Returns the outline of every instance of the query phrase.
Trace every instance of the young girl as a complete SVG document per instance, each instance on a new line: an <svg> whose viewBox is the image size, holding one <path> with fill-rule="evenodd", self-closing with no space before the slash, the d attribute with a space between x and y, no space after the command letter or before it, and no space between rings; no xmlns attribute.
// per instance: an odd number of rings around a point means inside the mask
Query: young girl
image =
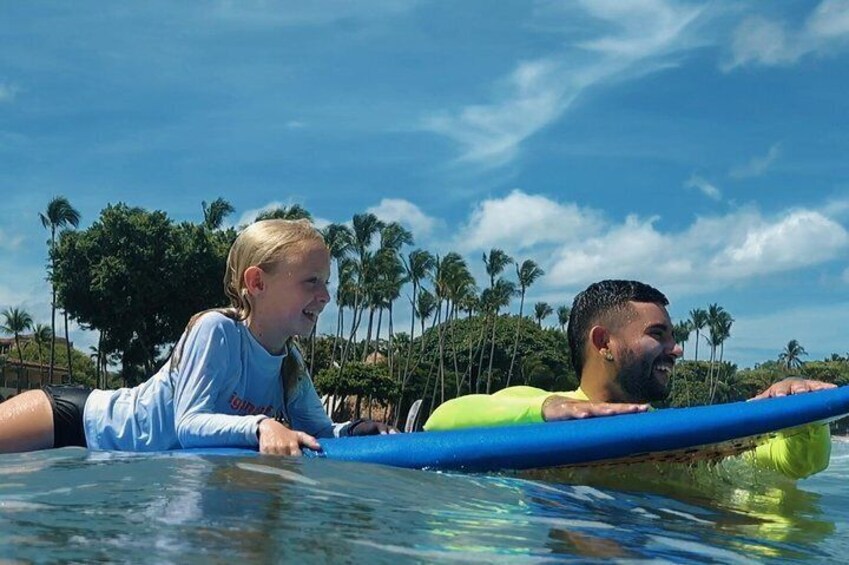
<svg viewBox="0 0 849 565"><path fill-rule="evenodd" d="M369 421L335 424L327 417L292 338L297 335L309 335L329 298L327 283L330 272L330 255L320 233L307 221L266 220L253 223L238 236L228 255L224 284L232 308L203 311L191 319L168 362L151 378L138 386L111 391L58 386L24 392L0 405L0 452L28 451L54 447L79 446L100 450L153 451L195 447L231 446L258 447L262 453L300 455L302 446L321 449L315 438L393 432L385 425Z"/></svg>

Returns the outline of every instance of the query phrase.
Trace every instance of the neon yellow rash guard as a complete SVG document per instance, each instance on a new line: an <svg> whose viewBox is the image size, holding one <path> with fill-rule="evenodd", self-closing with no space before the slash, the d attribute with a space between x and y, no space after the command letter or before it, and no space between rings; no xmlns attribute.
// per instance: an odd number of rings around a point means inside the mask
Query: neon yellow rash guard
<svg viewBox="0 0 849 565"><path fill-rule="evenodd" d="M504 389L490 395L482 394L467 395L445 402L437 408L424 425L426 431L448 430L475 427L484 427L543 422L542 407L545 400L553 395L579 400L589 400L582 389L566 392L550 392L537 388L525 386L517 386ZM757 467L771 469L793 479L801 479L826 469L829 463L831 448L830 430L827 424L811 424L783 431L743 456Z"/></svg>

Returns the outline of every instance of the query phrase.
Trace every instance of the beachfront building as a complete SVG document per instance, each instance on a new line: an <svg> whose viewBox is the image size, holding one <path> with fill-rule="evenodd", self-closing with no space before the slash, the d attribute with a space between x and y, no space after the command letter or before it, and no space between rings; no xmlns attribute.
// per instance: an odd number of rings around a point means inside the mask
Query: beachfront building
<svg viewBox="0 0 849 565"><path fill-rule="evenodd" d="M0 396L4 399L21 391L40 388L43 384L67 382L68 376L68 369L64 366L54 365L52 381L49 376L49 349L45 351L45 359L41 362L24 359L23 364L18 360L17 348L14 338L0 338ZM24 348L33 341L33 336L23 334L19 336L20 346ZM66 339L56 336L56 351L64 351L66 347Z"/></svg>

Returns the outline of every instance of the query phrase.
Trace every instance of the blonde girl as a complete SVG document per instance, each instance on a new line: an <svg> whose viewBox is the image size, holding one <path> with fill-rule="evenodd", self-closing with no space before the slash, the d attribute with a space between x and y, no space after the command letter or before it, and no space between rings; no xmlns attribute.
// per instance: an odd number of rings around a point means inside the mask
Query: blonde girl
<svg viewBox="0 0 849 565"><path fill-rule="evenodd" d="M267 220L252 224L239 234L229 253L223 285L232 307L204 311L192 317L168 362L147 381L135 387L110 391L56 385L25 392L0 405L0 452L16 452L77 445L97 450L154 451L201 447L258 447L262 453L299 455L302 447L321 449L315 438L393 432L380 423L365 421L334 425L325 413L292 337L310 334L329 299L327 287L330 270L330 255L320 233L307 221Z"/></svg>

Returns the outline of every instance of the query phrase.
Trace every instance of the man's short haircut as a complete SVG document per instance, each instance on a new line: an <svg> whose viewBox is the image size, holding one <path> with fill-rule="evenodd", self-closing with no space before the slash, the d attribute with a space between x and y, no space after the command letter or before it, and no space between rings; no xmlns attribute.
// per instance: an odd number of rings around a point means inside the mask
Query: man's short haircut
<svg viewBox="0 0 849 565"><path fill-rule="evenodd" d="M620 313L629 309L629 302L654 303L665 307L670 303L665 295L649 285L637 281L621 280L604 280L592 284L575 297L570 315L567 334L572 364L578 378L580 379L585 360L585 351L589 330L611 314Z"/></svg>

